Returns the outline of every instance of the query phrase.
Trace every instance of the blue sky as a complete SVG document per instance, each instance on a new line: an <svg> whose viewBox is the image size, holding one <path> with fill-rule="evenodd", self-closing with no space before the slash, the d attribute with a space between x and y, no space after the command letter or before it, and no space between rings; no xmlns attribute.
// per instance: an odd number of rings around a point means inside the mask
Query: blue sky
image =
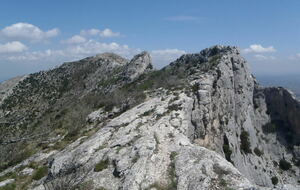
<svg viewBox="0 0 300 190"><path fill-rule="evenodd" d="M136 0L87 0L83 1L75 0L64 1L53 0L49 1L31 0L22 1L10 0L2 0L0 9L0 81L15 76L55 67L65 61L70 61L105 52L114 52L128 58L143 50L150 52L153 58L154 65L159 68L185 53L198 52L202 49L217 44L239 46L243 54L249 62L252 71L256 74L274 75L299 74L300 70L300 1L264 0L187 0L183 1L157 0L148 1Z"/></svg>

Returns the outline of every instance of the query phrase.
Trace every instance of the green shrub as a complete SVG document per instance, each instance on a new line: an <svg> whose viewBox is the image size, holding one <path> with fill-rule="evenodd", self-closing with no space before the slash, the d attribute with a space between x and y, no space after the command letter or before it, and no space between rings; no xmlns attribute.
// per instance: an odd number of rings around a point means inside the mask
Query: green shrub
<svg viewBox="0 0 300 190"><path fill-rule="evenodd" d="M16 186L13 182L12 184L8 184L4 186L0 187L0 190L15 190Z"/></svg>
<svg viewBox="0 0 300 190"><path fill-rule="evenodd" d="M169 190L176 190L177 188L177 184L178 182L176 176L176 171L175 164L174 160L177 154L176 152L172 152L170 155L170 158L171 162L168 168L168 173L170 181L169 185L164 189Z"/></svg>
<svg viewBox="0 0 300 190"><path fill-rule="evenodd" d="M95 190L108 190L106 188L102 187L98 188Z"/></svg>
<svg viewBox="0 0 300 190"><path fill-rule="evenodd" d="M173 161L174 161L176 157L178 154L178 153L174 151L172 152L171 152L170 156L170 160Z"/></svg>
<svg viewBox="0 0 300 190"><path fill-rule="evenodd" d="M107 158L106 160L102 160L96 164L94 170L95 172L99 172L107 168L108 168L109 162Z"/></svg>
<svg viewBox="0 0 300 190"><path fill-rule="evenodd" d="M281 159L279 163L279 167L283 170L285 170L285 171L290 169L292 167L290 163L284 159Z"/></svg>
<svg viewBox="0 0 300 190"><path fill-rule="evenodd" d="M225 156L226 160L230 162L232 162L231 158L232 150L231 150L229 145L225 145L224 143L223 148L223 149Z"/></svg>
<svg viewBox="0 0 300 190"><path fill-rule="evenodd" d="M221 179L219 183L222 187L227 187L227 183L226 180L222 179Z"/></svg>
<svg viewBox="0 0 300 190"><path fill-rule="evenodd" d="M278 184L278 178L275 176L271 178L272 184L274 185Z"/></svg>
<svg viewBox="0 0 300 190"><path fill-rule="evenodd" d="M258 147L255 147L254 152L256 155L260 157L261 156L264 154Z"/></svg>
<svg viewBox="0 0 300 190"><path fill-rule="evenodd" d="M87 181L85 182L84 182L78 185L74 185L76 186L70 189L72 190L92 190L94 189L94 185L93 181Z"/></svg>
<svg viewBox="0 0 300 190"><path fill-rule="evenodd" d="M275 133L277 129L277 125L273 123L269 122L270 123L267 123L264 125L262 127L264 133Z"/></svg>
<svg viewBox="0 0 300 190"><path fill-rule="evenodd" d="M32 177L34 180L39 180L48 174L48 168L47 166L43 166L39 168L34 172L34 173Z"/></svg>
<svg viewBox="0 0 300 190"><path fill-rule="evenodd" d="M223 151L225 155L226 160L232 163L231 157L232 151L230 148L228 139L226 135L224 135L223 142L224 140L223 144L224 142L223 147Z"/></svg>
<svg viewBox="0 0 300 190"><path fill-rule="evenodd" d="M169 105L168 108L169 111L178 111L182 109L183 108L179 106L181 105L175 104L171 104L173 105Z"/></svg>
<svg viewBox="0 0 300 190"><path fill-rule="evenodd" d="M155 109L153 107L153 109L146 111L142 114L140 115L143 116L148 116L152 114L153 112L154 114Z"/></svg>
<svg viewBox="0 0 300 190"><path fill-rule="evenodd" d="M252 153L250 140L249 139L249 133L246 131L242 131L240 137L241 142L240 147L242 152L243 151L245 154Z"/></svg>
<svg viewBox="0 0 300 190"><path fill-rule="evenodd" d="M193 92L196 94L200 88L199 89L199 84L198 83L194 83L196 84L192 85L192 87L191 87Z"/></svg>
<svg viewBox="0 0 300 190"><path fill-rule="evenodd" d="M134 158L132 159L132 163L136 163L140 157L139 154L136 154Z"/></svg>

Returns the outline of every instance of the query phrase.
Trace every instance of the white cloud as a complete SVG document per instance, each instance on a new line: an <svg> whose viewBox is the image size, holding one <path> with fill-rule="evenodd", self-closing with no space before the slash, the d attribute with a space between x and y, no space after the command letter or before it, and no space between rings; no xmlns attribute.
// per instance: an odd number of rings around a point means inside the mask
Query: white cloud
<svg viewBox="0 0 300 190"><path fill-rule="evenodd" d="M105 37L116 37L120 36L120 33L118 32L114 32L111 30L107 28L103 30L100 34L100 36Z"/></svg>
<svg viewBox="0 0 300 190"><path fill-rule="evenodd" d="M84 36L94 36L98 35L102 37L108 37L106 38L113 37L119 37L121 34L118 32L113 32L111 29L107 28L103 30L96 29L82 30L81 30L80 34Z"/></svg>
<svg viewBox="0 0 300 190"><path fill-rule="evenodd" d="M90 35L91 36L100 34L101 31L97 29L91 29L87 30L81 30L80 34L85 36L89 36Z"/></svg>
<svg viewBox="0 0 300 190"><path fill-rule="evenodd" d="M166 49L162 50L153 50L151 53L155 55L181 55L187 53L183 50L175 49Z"/></svg>
<svg viewBox="0 0 300 190"><path fill-rule="evenodd" d="M265 47L261 46L263 45L257 44L252 44L254 45L250 45L250 47L243 50L244 53L265 53L276 52L276 50L273 46Z"/></svg>
<svg viewBox="0 0 300 190"><path fill-rule="evenodd" d="M262 61L269 60L274 60L277 58L274 56L267 56L259 54L257 54L253 56L258 60Z"/></svg>
<svg viewBox="0 0 300 190"><path fill-rule="evenodd" d="M163 20L172 21L195 21L200 19L197 17L191 16L187 16L182 15L178 16L167 17Z"/></svg>
<svg viewBox="0 0 300 190"><path fill-rule="evenodd" d="M168 64L176 59L182 55L187 53L183 50L175 49L165 49L161 50L154 50L150 52L151 56L152 56L153 62L158 68L162 67Z"/></svg>
<svg viewBox="0 0 300 190"><path fill-rule="evenodd" d="M64 49L58 50L48 50L44 51L26 52L18 55L8 56L5 57L6 60L17 62L22 61L27 62L25 61L32 62L30 61L56 62L69 61L76 60L90 56L93 56L100 53L109 52L113 52L125 57L130 58L141 51L138 49L129 48L127 45L121 45L115 42L109 43L103 43L96 41L90 40L80 44L74 44L69 46Z"/></svg>
<svg viewBox="0 0 300 190"><path fill-rule="evenodd" d="M293 61L298 60L300 59L300 53L298 53L294 55L288 57L288 59Z"/></svg>
<svg viewBox="0 0 300 190"><path fill-rule="evenodd" d="M89 56L94 55L100 53L109 52L113 52L118 54L124 56L128 57L134 55L134 54L139 52L141 50L129 48L127 45L121 45L115 42L108 43L104 43L92 40L90 40L80 45L79 45L68 47L68 48L64 50L69 54L74 55L74 56L79 55L80 57L85 56Z"/></svg>
<svg viewBox="0 0 300 190"><path fill-rule="evenodd" d="M47 49L49 50L42 51L24 52L23 54L19 55L8 56L6 59L12 61L18 62L19 61L43 61L48 59L57 60L57 58L65 56L65 52L64 52L60 50L53 50Z"/></svg>
<svg viewBox="0 0 300 190"><path fill-rule="evenodd" d="M86 42L86 39L83 37L79 35L75 35L70 38L64 41L62 41L62 43L71 44L77 44Z"/></svg>
<svg viewBox="0 0 300 190"><path fill-rule="evenodd" d="M0 53L17 53L22 52L28 49L27 46L18 41L12 41L14 42L9 42L5 44L0 44Z"/></svg>
<svg viewBox="0 0 300 190"><path fill-rule="evenodd" d="M127 45L118 44L117 42L105 43L93 40L90 40L79 44L71 44L67 47L63 49L55 50L50 50L29 52L25 52L14 55L7 55L3 54L2 59L15 62L26 63L51 63L55 64L60 63L66 61L72 61L84 58L89 56L93 56L100 53L111 52L115 53L122 56L130 59L135 55L142 51L139 49L131 48ZM163 49L161 50L157 50L149 51L152 57L153 63L156 67L160 68L168 64L186 52L182 50L176 49Z"/></svg>
<svg viewBox="0 0 300 190"><path fill-rule="evenodd" d="M17 40L25 40L36 41L40 41L53 37L57 36L59 34L59 30L56 28L47 31L43 31L39 28L38 27L28 23L18 23L5 27L5 28L1 30L1 35L5 37L6 38Z"/></svg>

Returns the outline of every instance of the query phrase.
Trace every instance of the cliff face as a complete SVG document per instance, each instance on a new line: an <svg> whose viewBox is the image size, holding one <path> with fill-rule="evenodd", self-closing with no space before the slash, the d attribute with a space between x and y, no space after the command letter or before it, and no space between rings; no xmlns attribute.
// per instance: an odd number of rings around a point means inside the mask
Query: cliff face
<svg viewBox="0 0 300 190"><path fill-rule="evenodd" d="M36 153L16 166L6 169L0 175L4 175L10 171L22 172L23 168L30 168L30 163L36 163L38 168L49 168L47 173L27 187L37 189L62 189L66 186L87 189L126 189L130 190L147 189L166 189L192 190L205 189L299 189L299 129L299 121L300 111L299 102L295 100L289 92L281 88L264 88L259 85L249 71L248 66L236 47L215 46L194 54L184 55L161 70L152 70L150 55L144 52L129 61L111 54L100 55L74 63L65 64L58 69L66 68L62 76L73 76L71 71L88 64L99 64L88 72L84 71L79 77L86 76L68 86L68 91L56 98L57 102L72 109L77 108L74 112L67 111L63 114L57 108L53 115L47 115L51 121L47 127L38 124L35 129L50 129L52 135L50 140L44 137L36 140ZM80 113L76 119L82 122L76 135L72 135L72 127L66 129L66 120L62 121L61 126L52 127L54 123L68 117L71 113ZM19 113L20 109L15 105L9 110L4 106L2 119L7 120L10 113ZM54 70L43 74L37 74L39 81L41 76L49 77ZM1 151L9 151L8 145L1 145ZM16 96L22 82L11 93ZM38 142L47 140L46 146L39 147ZM83 106L79 107L70 107L70 101ZM77 82L81 82L83 87L77 86ZM96 102L98 106L90 106ZM39 117L44 120L45 115Z"/></svg>

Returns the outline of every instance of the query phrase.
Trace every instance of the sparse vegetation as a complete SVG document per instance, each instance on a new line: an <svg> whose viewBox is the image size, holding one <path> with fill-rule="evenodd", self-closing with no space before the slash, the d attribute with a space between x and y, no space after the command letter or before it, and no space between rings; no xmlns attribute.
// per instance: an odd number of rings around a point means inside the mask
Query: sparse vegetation
<svg viewBox="0 0 300 190"><path fill-rule="evenodd" d="M100 187L95 190L107 190L107 189L103 187Z"/></svg>
<svg viewBox="0 0 300 190"><path fill-rule="evenodd" d="M241 143L240 145L241 151L245 153L245 154L252 153L250 140L249 139L249 134L248 132L243 130L241 133L240 137Z"/></svg>
<svg viewBox="0 0 300 190"><path fill-rule="evenodd" d="M136 163L140 157L138 153L137 153L133 159L132 158L132 163Z"/></svg>
<svg viewBox="0 0 300 190"><path fill-rule="evenodd" d="M176 104L172 104L168 106L168 111L178 111L182 109L180 105Z"/></svg>
<svg viewBox="0 0 300 190"><path fill-rule="evenodd" d="M219 183L221 185L219 186L226 187L227 187L228 184L227 184L226 180L222 179L221 179Z"/></svg>
<svg viewBox="0 0 300 190"><path fill-rule="evenodd" d="M142 116L146 117L144 116L148 116L153 113L154 113L155 109L154 107L153 109L146 111L142 114L140 115Z"/></svg>
<svg viewBox="0 0 300 190"><path fill-rule="evenodd" d="M10 183L12 184L8 184L2 187L0 187L0 190L15 190L16 188L16 184L14 183Z"/></svg>
<svg viewBox="0 0 300 190"><path fill-rule="evenodd" d="M193 92L196 93L197 93L199 89L199 85L200 84L196 83L191 86L193 87L191 87Z"/></svg>
<svg viewBox="0 0 300 190"><path fill-rule="evenodd" d="M226 160L232 163L231 157L232 151L230 148L229 142L227 137L228 136L224 135L223 140L224 141L223 144L223 151L225 155Z"/></svg>
<svg viewBox="0 0 300 190"><path fill-rule="evenodd" d="M109 161L107 158L106 160L102 160L96 164L94 170L95 172L99 172L107 168L108 168L109 162Z"/></svg>
<svg viewBox="0 0 300 190"><path fill-rule="evenodd" d="M158 153L159 145L160 144L158 136L156 132L154 134L154 139L156 143L155 146L155 148L154 152L157 153Z"/></svg>
<svg viewBox="0 0 300 190"><path fill-rule="evenodd" d="M170 155L170 158L171 162L168 169L168 173L170 180L170 184L166 187L168 187L168 190L174 190L172 189L176 190L177 189L177 185L178 181L177 183L175 163L175 161L174 160L177 154L176 152L172 152Z"/></svg>
<svg viewBox="0 0 300 190"><path fill-rule="evenodd" d="M175 167L175 162L174 160L177 155L177 151L176 153L175 151L170 153L170 160L171 162L168 168L168 174L169 182L167 184L163 183L157 183L159 182L154 183L147 188L145 189L147 190L151 190L149 189L155 188L157 190L177 190L177 181Z"/></svg>
<svg viewBox="0 0 300 190"><path fill-rule="evenodd" d="M32 179L37 180L39 180L44 177L48 174L48 168L47 166L43 166L39 168L34 172L34 173L32 177Z"/></svg>
<svg viewBox="0 0 300 190"><path fill-rule="evenodd" d="M273 185L277 185L278 183L278 178L275 176L274 175L271 179Z"/></svg>
<svg viewBox="0 0 300 190"><path fill-rule="evenodd" d="M257 156L261 157L259 156L262 156L264 153L257 147L254 148L254 152Z"/></svg>
<svg viewBox="0 0 300 190"><path fill-rule="evenodd" d="M281 159L279 163L279 167L283 170L285 171L290 169L292 166L293 165L289 164L291 163L284 159Z"/></svg>
<svg viewBox="0 0 300 190"><path fill-rule="evenodd" d="M275 133L277 129L277 125L274 123L269 122L264 125L262 127L264 133Z"/></svg>
<svg viewBox="0 0 300 190"><path fill-rule="evenodd" d="M74 155L73 155L72 159L67 162L62 163L61 169L56 173L52 173L51 177L47 178L43 181L43 185L45 189L46 190L89 190L93 189L93 185L92 181L85 181L86 177L90 170L80 164L77 163L76 160L78 157L78 153Z"/></svg>

